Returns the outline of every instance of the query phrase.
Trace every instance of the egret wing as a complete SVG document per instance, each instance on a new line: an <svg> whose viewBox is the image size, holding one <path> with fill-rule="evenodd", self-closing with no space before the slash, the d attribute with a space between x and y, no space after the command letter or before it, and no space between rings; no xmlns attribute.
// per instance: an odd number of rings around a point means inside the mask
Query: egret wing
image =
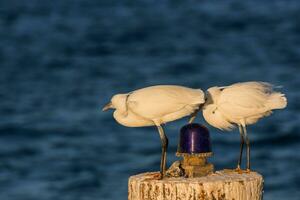
<svg viewBox="0 0 300 200"><path fill-rule="evenodd" d="M266 111L266 104L269 94L272 90L272 86L270 84L259 82L247 82L243 83L239 83L226 87L222 92L218 101L218 108L226 115L230 115L236 118L243 118L251 116L256 116L256 115Z"/></svg>
<svg viewBox="0 0 300 200"><path fill-rule="evenodd" d="M273 91L273 87L275 87L271 84L266 82L251 81L249 82L242 82L233 84L229 86L224 87L224 88L233 87L241 87L251 89L257 89L268 93Z"/></svg>
<svg viewBox="0 0 300 200"><path fill-rule="evenodd" d="M202 90L188 88L179 86L165 85L161 85L159 86L154 86L145 88L132 92L129 96L127 101L128 109L140 116L149 119L160 119L165 116L179 111L180 110L186 108L187 105L191 105L193 108L192 110L188 109L180 115L188 115L192 113L196 109L200 106L199 105L204 103L204 95Z"/></svg>

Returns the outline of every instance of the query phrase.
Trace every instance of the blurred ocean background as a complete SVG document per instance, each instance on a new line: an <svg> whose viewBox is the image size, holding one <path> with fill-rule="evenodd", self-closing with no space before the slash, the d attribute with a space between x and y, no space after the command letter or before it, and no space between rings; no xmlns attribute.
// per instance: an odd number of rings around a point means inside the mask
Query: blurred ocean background
<svg viewBox="0 0 300 200"><path fill-rule="evenodd" d="M141 1L121 0L94 1L88 0L53 0L49 1L31 0L22 1L14 0L5 1L1 0L0 6L0 200L127 200L127 180L129 176L142 172L159 170L160 156L160 143L159 136L155 128L126 128L116 123L112 117L112 113L102 113L101 109L114 93L123 93L146 86L158 84L174 84L205 89L216 85L221 86L240 81L258 80L271 82L276 85L281 85L289 100L287 109L278 111L248 129L252 144L252 168L265 176L265 200L300 200L300 90L300 0L294 0L218 0L188 1L146 0ZM211 134L215 156L211 160L218 169L235 167L239 149L239 136L237 131L224 134L208 125ZM168 165L176 160L175 154L180 127L187 123L187 118L167 124L165 129L169 138ZM206 124L200 114L196 122Z"/></svg>

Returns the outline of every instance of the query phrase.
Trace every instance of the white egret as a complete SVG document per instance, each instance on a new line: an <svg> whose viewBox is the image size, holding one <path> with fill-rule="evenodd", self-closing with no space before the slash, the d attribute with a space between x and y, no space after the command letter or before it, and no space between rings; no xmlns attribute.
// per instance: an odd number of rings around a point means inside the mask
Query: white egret
<svg viewBox="0 0 300 200"><path fill-rule="evenodd" d="M261 118L270 115L274 109L281 109L285 108L287 104L287 100L284 94L273 91L273 87L271 84L263 82L245 82L241 83L237 83L229 86L221 87L212 87L207 90L207 99L202 109L205 120L211 125L222 130L232 130L236 124L239 128L241 138L239 158L236 171L241 171L241 165L244 142L246 139L247 151L247 171L250 171L250 143L247 134L246 125L254 124Z"/></svg>
<svg viewBox="0 0 300 200"><path fill-rule="evenodd" d="M118 94L113 96L110 103L103 108L103 111L107 110L110 108L116 109L113 114L113 116L118 123L128 127L133 127L156 126L159 132L162 145L162 152L160 170L160 178L164 177L166 170L166 153L168 145L168 140L161 125L181 118L186 116L193 115L190 121L192 122L201 104L204 104L204 94L202 90L198 89L193 89L185 87L172 85L158 85L140 89L126 94Z"/></svg>

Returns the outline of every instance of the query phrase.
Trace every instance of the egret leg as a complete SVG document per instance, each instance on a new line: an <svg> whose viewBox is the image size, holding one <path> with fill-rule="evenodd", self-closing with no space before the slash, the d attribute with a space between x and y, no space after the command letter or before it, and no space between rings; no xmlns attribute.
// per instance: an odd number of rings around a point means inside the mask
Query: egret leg
<svg viewBox="0 0 300 200"><path fill-rule="evenodd" d="M163 128L161 127L163 126L158 125L157 126L160 136L162 148L161 162L160 167L160 173L161 177L159 178L163 179L166 173L166 156L168 145L168 139L164 132Z"/></svg>
<svg viewBox="0 0 300 200"><path fill-rule="evenodd" d="M247 152L247 169L246 167L247 172L250 172L250 142L249 138L247 134L246 126L243 126L243 130L245 138L246 138Z"/></svg>
<svg viewBox="0 0 300 200"><path fill-rule="evenodd" d="M240 141L240 152L237 166L236 171L240 171L241 169L242 158L244 143L244 139L243 130L241 126L242 125L239 125Z"/></svg>
<svg viewBox="0 0 300 200"><path fill-rule="evenodd" d="M189 122L189 123L193 123L193 122L195 119L199 111L199 109L197 110L192 114L190 119Z"/></svg>

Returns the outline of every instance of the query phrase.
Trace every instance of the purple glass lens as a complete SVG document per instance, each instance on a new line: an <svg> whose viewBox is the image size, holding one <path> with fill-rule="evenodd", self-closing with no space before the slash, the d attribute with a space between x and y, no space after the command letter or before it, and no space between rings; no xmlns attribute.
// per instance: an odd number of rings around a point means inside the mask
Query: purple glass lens
<svg viewBox="0 0 300 200"><path fill-rule="evenodd" d="M208 129L204 126L199 124L193 123L192 124L188 124L182 127L180 131L180 135L178 148L177 152L180 153L207 153L212 151L210 137Z"/></svg>

